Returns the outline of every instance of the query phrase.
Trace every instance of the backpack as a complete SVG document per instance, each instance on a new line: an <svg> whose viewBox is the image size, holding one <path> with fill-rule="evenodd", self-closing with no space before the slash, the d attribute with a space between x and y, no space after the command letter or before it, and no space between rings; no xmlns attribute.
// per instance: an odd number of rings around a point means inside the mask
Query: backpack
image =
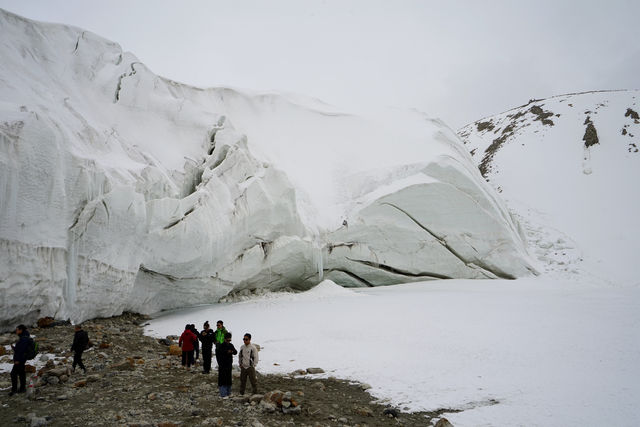
<svg viewBox="0 0 640 427"><path fill-rule="evenodd" d="M89 349L92 344L89 339L88 334L86 331L82 330L81 333L79 346L84 350Z"/></svg>
<svg viewBox="0 0 640 427"><path fill-rule="evenodd" d="M27 360L31 360L35 358L37 356L39 348L38 344L33 338L29 337L27 346L26 351L26 358Z"/></svg>

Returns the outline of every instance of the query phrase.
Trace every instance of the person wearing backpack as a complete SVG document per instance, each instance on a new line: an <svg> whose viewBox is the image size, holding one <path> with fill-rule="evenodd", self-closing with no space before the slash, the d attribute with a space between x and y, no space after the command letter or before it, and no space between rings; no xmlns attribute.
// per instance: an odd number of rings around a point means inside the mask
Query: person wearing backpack
<svg viewBox="0 0 640 427"><path fill-rule="evenodd" d="M10 397L16 393L22 393L26 392L26 379L25 366L27 358L27 350L31 341L30 335L25 325L22 324L17 327L15 331L19 338L15 345L11 345L14 351L13 364L11 375L12 388L9 394ZM18 378L20 381L20 386L18 389Z"/></svg>
<svg viewBox="0 0 640 427"><path fill-rule="evenodd" d="M72 367L74 373L76 366L80 366L80 367L86 375L86 369L82 361L82 354L87 347L89 340L87 332L83 330L81 325L75 325L75 332L73 342L70 350L74 352L74 357Z"/></svg>

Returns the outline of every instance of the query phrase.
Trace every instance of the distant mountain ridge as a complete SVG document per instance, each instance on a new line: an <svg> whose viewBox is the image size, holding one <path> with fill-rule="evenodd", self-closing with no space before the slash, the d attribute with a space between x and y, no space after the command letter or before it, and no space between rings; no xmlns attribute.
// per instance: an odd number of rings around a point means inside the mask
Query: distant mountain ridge
<svg viewBox="0 0 640 427"><path fill-rule="evenodd" d="M616 90L612 91L597 91L560 95L545 99L536 99L500 114L484 118L461 128L457 132L484 176L503 197L512 211L535 222L544 216L551 226L575 240L575 247L588 261L590 270L609 280L635 281L638 273L631 252L638 252L640 207L640 199L637 184L640 180L640 90ZM582 259L582 255L576 255L576 260ZM531 213L537 210L537 218ZM531 234L529 240L537 240Z"/></svg>
<svg viewBox="0 0 640 427"><path fill-rule="evenodd" d="M480 170L484 177L488 179L493 157L503 144L507 143L511 140L516 140L520 130L538 120L542 125L554 126L554 118L559 119L562 114L548 110L544 110L543 106L555 102L559 104L566 102L567 106L574 107L570 100L583 95L598 95L640 93L639 91L615 90L601 90L559 95L546 99L532 99L528 103L497 115L481 119L463 127L457 132L463 142L471 148L470 152L475 158L481 151L482 157L479 163ZM633 125L640 124L638 109L635 99L635 95L631 95L629 105L620 117L621 121L620 135L630 138L626 147L628 152L637 154L639 149L637 141L633 140L636 134L632 133ZM586 147L599 143L596 126L590 117L597 115L600 108L607 108L606 101L594 104L593 110L584 110L585 121L584 119L585 132L582 138ZM487 141L494 136L489 145L485 146ZM562 111L557 107L555 111Z"/></svg>

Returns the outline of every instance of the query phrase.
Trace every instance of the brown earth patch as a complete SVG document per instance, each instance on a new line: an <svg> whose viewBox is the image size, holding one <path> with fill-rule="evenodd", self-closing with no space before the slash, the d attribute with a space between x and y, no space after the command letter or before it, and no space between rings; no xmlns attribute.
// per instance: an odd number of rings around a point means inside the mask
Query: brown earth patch
<svg viewBox="0 0 640 427"><path fill-rule="evenodd" d="M263 402L263 396L239 396L239 378L235 370L231 398L219 398L216 370L202 375L200 364L190 371L182 367L178 357L169 354L169 346L143 334L144 315L125 314L117 317L87 321L82 325L94 342L110 343L106 348L95 347L83 354L88 373L78 370L68 376L72 355L69 350L73 336L73 326L63 325L35 328L31 332L39 342L47 343L47 352L54 355L47 368L38 370L41 376L31 401L23 393L8 397L9 374L3 374L0 385L5 391L0 397L0 426L33 424L35 419L48 422L49 426L110 426L114 425L141 426L344 426L426 426L443 414L460 411L446 408L437 411L409 413L374 400L363 385L333 378L319 378L298 372L287 375L258 375L259 393L278 391L286 398L275 403ZM15 338L7 334L2 339L5 343Z"/></svg>

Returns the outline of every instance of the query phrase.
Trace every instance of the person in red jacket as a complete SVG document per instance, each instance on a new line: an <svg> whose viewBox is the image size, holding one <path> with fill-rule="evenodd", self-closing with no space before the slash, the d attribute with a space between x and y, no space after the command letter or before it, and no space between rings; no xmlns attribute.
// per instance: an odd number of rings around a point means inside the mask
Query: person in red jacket
<svg viewBox="0 0 640 427"><path fill-rule="evenodd" d="M195 344L197 341L197 336L192 332L189 324L187 324L184 331L180 337L179 341L179 345L182 349L182 366L186 366L188 371L193 363L194 365L194 354Z"/></svg>

